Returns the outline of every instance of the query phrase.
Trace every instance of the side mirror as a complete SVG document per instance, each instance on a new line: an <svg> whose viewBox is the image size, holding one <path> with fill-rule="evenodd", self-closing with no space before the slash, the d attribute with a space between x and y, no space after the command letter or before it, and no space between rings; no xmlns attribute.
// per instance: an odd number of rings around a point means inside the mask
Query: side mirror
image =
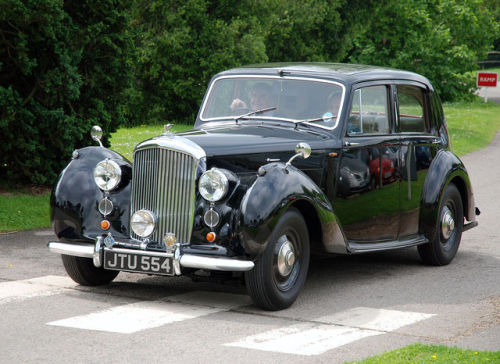
<svg viewBox="0 0 500 364"><path fill-rule="evenodd" d="M311 149L310 145L304 142L301 142L296 145L295 150L296 154L290 158L290 159L285 165L285 170L290 166L292 161L296 158L300 156L305 159L309 157L311 153Z"/></svg>
<svg viewBox="0 0 500 364"><path fill-rule="evenodd" d="M101 140L103 132L100 126L94 125L96 126L93 126L90 132L91 136L91 137L94 141L98 142L101 147L103 147Z"/></svg>
<svg viewBox="0 0 500 364"><path fill-rule="evenodd" d="M311 148L309 144L302 142L301 142L296 145L295 150L296 154L300 154L304 159L310 158L309 157L311 153Z"/></svg>

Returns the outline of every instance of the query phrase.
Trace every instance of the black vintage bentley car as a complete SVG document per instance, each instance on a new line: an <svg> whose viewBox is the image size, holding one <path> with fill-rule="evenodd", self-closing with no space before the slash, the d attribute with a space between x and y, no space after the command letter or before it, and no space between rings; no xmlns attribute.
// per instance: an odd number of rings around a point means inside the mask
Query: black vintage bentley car
<svg viewBox="0 0 500 364"><path fill-rule="evenodd" d="M440 99L426 77L405 71L356 65L312 64L267 64L228 70L212 77L192 131L173 134L166 125L164 134L136 145L132 163L115 152L100 146L91 146L74 151L72 160L61 174L51 198L52 222L58 240L48 244L51 251L62 254L62 261L69 276L82 285L108 284L122 271L171 276L203 274L217 278L226 275L243 277L249 294L257 306L270 310L284 309L294 302L306 279L311 254L354 254L417 246L421 258L425 264L445 265L453 260L460 243L462 232L477 225L473 192L464 164L453 154ZM92 138L100 144L101 128L93 127Z"/></svg>

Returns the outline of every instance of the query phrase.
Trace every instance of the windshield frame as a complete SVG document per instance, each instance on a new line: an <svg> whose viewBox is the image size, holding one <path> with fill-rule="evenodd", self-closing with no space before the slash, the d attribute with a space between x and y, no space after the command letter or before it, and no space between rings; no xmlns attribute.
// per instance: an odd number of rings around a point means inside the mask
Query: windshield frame
<svg viewBox="0 0 500 364"><path fill-rule="evenodd" d="M234 123L235 117L229 115L221 117L203 118L203 115L214 86L217 82L224 79L247 78L259 78L264 80L269 79L294 80L327 83L341 87L342 93L339 110L339 112L335 120L335 124L333 126L329 127L317 124L313 122L303 122L299 123L300 120L287 118L261 115L256 116L254 115L246 116L245 119L250 120L254 119L259 120L265 119L279 121L286 121L294 124L309 125L327 130L332 130L336 129L342 116L343 108L346 95L346 89L345 85L337 81L320 78L311 77L295 76L263 75L237 74L239 75L224 75L213 79L207 91L199 113L199 120L204 123L222 121Z"/></svg>

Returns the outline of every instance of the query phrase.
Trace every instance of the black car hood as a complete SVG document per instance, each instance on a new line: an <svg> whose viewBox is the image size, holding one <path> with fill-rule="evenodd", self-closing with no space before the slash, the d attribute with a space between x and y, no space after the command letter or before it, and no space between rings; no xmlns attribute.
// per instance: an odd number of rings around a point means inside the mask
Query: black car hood
<svg viewBox="0 0 500 364"><path fill-rule="evenodd" d="M295 129L289 126L235 124L215 127L208 129L195 129L190 131L177 134L186 138L192 141L204 149L207 157L229 155L253 154L258 153L271 153L287 151L293 152L297 143L302 142L306 142L314 149L322 149L327 138L326 134L321 134L301 129Z"/></svg>

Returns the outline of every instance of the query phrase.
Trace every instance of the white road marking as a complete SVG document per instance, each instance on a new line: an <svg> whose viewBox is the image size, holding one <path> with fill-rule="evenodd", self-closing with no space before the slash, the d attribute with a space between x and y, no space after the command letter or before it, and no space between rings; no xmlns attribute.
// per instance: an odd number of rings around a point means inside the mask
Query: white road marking
<svg viewBox="0 0 500 364"><path fill-rule="evenodd" d="M53 235L55 236L54 232L51 230L49 231L39 231L34 233L35 236L53 236Z"/></svg>
<svg viewBox="0 0 500 364"><path fill-rule="evenodd" d="M315 323L305 323L283 328L272 330L259 334L247 337L242 340L233 343L225 344L225 346L241 347L258 350L310 356L313 355L319 355L327 351L366 337L383 334L383 332L331 325Z"/></svg>
<svg viewBox="0 0 500 364"><path fill-rule="evenodd" d="M352 309L327 316L322 317L314 321L352 327L382 331L393 331L405 326L427 319L435 315L431 314L382 309L378 309L363 307L357 307Z"/></svg>
<svg viewBox="0 0 500 364"><path fill-rule="evenodd" d="M0 283L0 304L43 296L47 296L61 293L78 285L68 277L54 276L46 276L25 280Z"/></svg>
<svg viewBox="0 0 500 364"><path fill-rule="evenodd" d="M188 294L167 297L163 299L149 302L140 302L116 307L95 313L73 317L48 323L48 325L69 327L73 328L129 334L148 329L162 326L168 324L228 310L248 302L245 296L224 293L204 292L193 292Z"/></svg>
<svg viewBox="0 0 500 364"><path fill-rule="evenodd" d="M240 347L265 351L270 351L300 355L318 355L333 349L370 336L380 335L434 316L430 314L358 307L314 320L314 322L294 325L289 327L281 328L250 336L229 344L224 344L227 346Z"/></svg>
<svg viewBox="0 0 500 364"><path fill-rule="evenodd" d="M143 330L162 326L171 323L181 321L198 317L221 311L220 309L197 306L187 306L183 304L158 301L142 302L116 307L103 311L52 322L47 325L60 326L90 330L111 332L128 334Z"/></svg>

